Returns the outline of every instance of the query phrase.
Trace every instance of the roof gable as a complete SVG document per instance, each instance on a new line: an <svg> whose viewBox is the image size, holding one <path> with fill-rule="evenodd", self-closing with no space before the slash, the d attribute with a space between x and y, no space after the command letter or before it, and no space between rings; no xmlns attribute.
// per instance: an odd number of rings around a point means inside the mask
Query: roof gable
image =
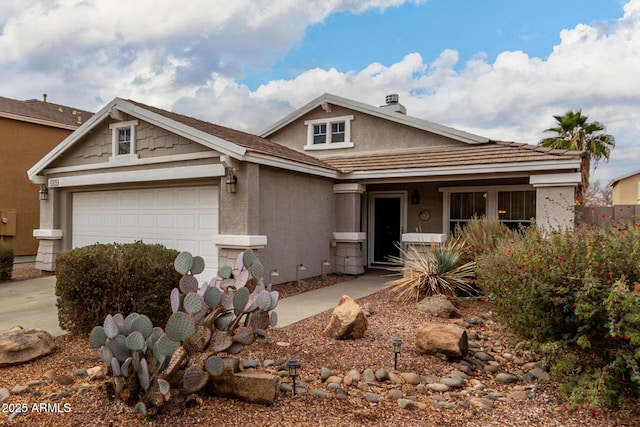
<svg viewBox="0 0 640 427"><path fill-rule="evenodd" d="M427 131L432 133L470 144L475 144L488 143L490 139L480 136L425 120L420 119L390 110L383 107L377 107L331 94L326 93L321 96L311 101L266 129L259 133L259 135L266 138L291 123L313 110L319 107L323 107L329 105L335 105L398 123L404 125Z"/></svg>
<svg viewBox="0 0 640 427"><path fill-rule="evenodd" d="M79 127L87 120L93 116L93 113L86 111L62 105L34 99L23 101L8 98L4 97L0 97L0 117L3 117L38 124L67 129L73 130Z"/></svg>

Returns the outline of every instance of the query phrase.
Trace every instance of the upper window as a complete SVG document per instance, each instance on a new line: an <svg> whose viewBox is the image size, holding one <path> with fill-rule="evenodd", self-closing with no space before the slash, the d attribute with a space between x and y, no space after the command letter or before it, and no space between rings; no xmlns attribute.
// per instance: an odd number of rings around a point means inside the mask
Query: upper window
<svg viewBox="0 0 640 427"><path fill-rule="evenodd" d="M354 145L351 139L351 122L355 116L343 116L324 119L309 120L304 122L308 129L307 136L307 143L304 150L317 150L347 148L352 148Z"/></svg>
<svg viewBox="0 0 640 427"><path fill-rule="evenodd" d="M133 157L137 158L135 139L135 127L139 124L137 120L115 123L108 125L112 131L112 160L118 159L119 160Z"/></svg>

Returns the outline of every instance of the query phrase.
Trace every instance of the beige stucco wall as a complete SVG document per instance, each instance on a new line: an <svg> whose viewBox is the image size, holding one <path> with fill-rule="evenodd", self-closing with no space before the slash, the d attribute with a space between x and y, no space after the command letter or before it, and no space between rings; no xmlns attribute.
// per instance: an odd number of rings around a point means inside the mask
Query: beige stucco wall
<svg viewBox="0 0 640 427"><path fill-rule="evenodd" d="M259 251L261 261L265 266L266 271L277 269L280 274L277 282L296 280L296 266L302 263L307 270L300 272L300 278L317 276L321 274L323 260L332 260L331 245L332 234L335 230L335 200L332 180L304 175L261 166L259 176L259 188L254 195L259 201L259 209L255 213L259 219L259 235L267 235L268 245ZM324 272L333 271L331 265Z"/></svg>
<svg viewBox="0 0 640 427"><path fill-rule="evenodd" d="M537 192L536 199L536 221L539 229L544 231L557 230L573 230L574 226L575 212L575 187L569 186L565 187L561 186L554 186L550 187L540 187L536 188Z"/></svg>
<svg viewBox="0 0 640 427"><path fill-rule="evenodd" d="M632 205L639 204L640 198L639 183L640 185L640 173L620 180L613 187L613 205Z"/></svg>
<svg viewBox="0 0 640 427"><path fill-rule="evenodd" d="M353 115L354 119L351 123L351 140L354 144L353 148L311 151L307 153L320 158L345 154L355 154L374 151L431 146L451 146L464 145L464 143L384 119L332 105L331 112L327 113L319 107L271 135L269 139L297 150L302 151L307 142L307 125L303 124L307 120L311 120Z"/></svg>

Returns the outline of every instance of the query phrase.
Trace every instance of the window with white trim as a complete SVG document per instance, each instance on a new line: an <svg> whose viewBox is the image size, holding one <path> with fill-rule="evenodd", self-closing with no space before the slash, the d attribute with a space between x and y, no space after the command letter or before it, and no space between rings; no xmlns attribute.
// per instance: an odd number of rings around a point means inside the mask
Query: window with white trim
<svg viewBox="0 0 640 427"><path fill-rule="evenodd" d="M135 127L139 124L138 120L132 120L134 121L129 121L110 124L109 127L112 132L112 160L118 159L118 160L126 158L137 158L138 156L136 152Z"/></svg>
<svg viewBox="0 0 640 427"><path fill-rule="evenodd" d="M527 186L497 186L493 187L467 187L457 188L453 187L440 189L444 194L444 211L445 222L444 227L448 228L445 232L453 231L457 225L464 227L468 221L475 217L480 217L484 216L490 219L497 219L512 229L531 225L531 221L536 215L536 191Z"/></svg>
<svg viewBox="0 0 640 427"><path fill-rule="evenodd" d="M351 115L324 119L316 119L303 122L307 127L307 142L304 148L306 150L324 150L329 149L352 148L354 145L351 139L351 122L355 117Z"/></svg>

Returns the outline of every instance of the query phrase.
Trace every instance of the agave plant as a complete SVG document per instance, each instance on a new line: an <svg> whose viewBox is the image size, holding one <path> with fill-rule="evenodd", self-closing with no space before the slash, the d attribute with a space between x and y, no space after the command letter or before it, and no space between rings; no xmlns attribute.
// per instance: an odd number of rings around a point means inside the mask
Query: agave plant
<svg viewBox="0 0 640 427"><path fill-rule="evenodd" d="M475 276L475 262L468 262L460 265L460 261L465 242L459 239L451 239L444 243L432 243L426 251L422 252L412 245L406 249L399 247L401 257L390 257L398 266L392 268L400 277L387 283L386 287L397 293L399 299L407 302L413 299L417 301L425 297L439 294L453 296L459 293L472 293L476 290L473 285L473 280Z"/></svg>

